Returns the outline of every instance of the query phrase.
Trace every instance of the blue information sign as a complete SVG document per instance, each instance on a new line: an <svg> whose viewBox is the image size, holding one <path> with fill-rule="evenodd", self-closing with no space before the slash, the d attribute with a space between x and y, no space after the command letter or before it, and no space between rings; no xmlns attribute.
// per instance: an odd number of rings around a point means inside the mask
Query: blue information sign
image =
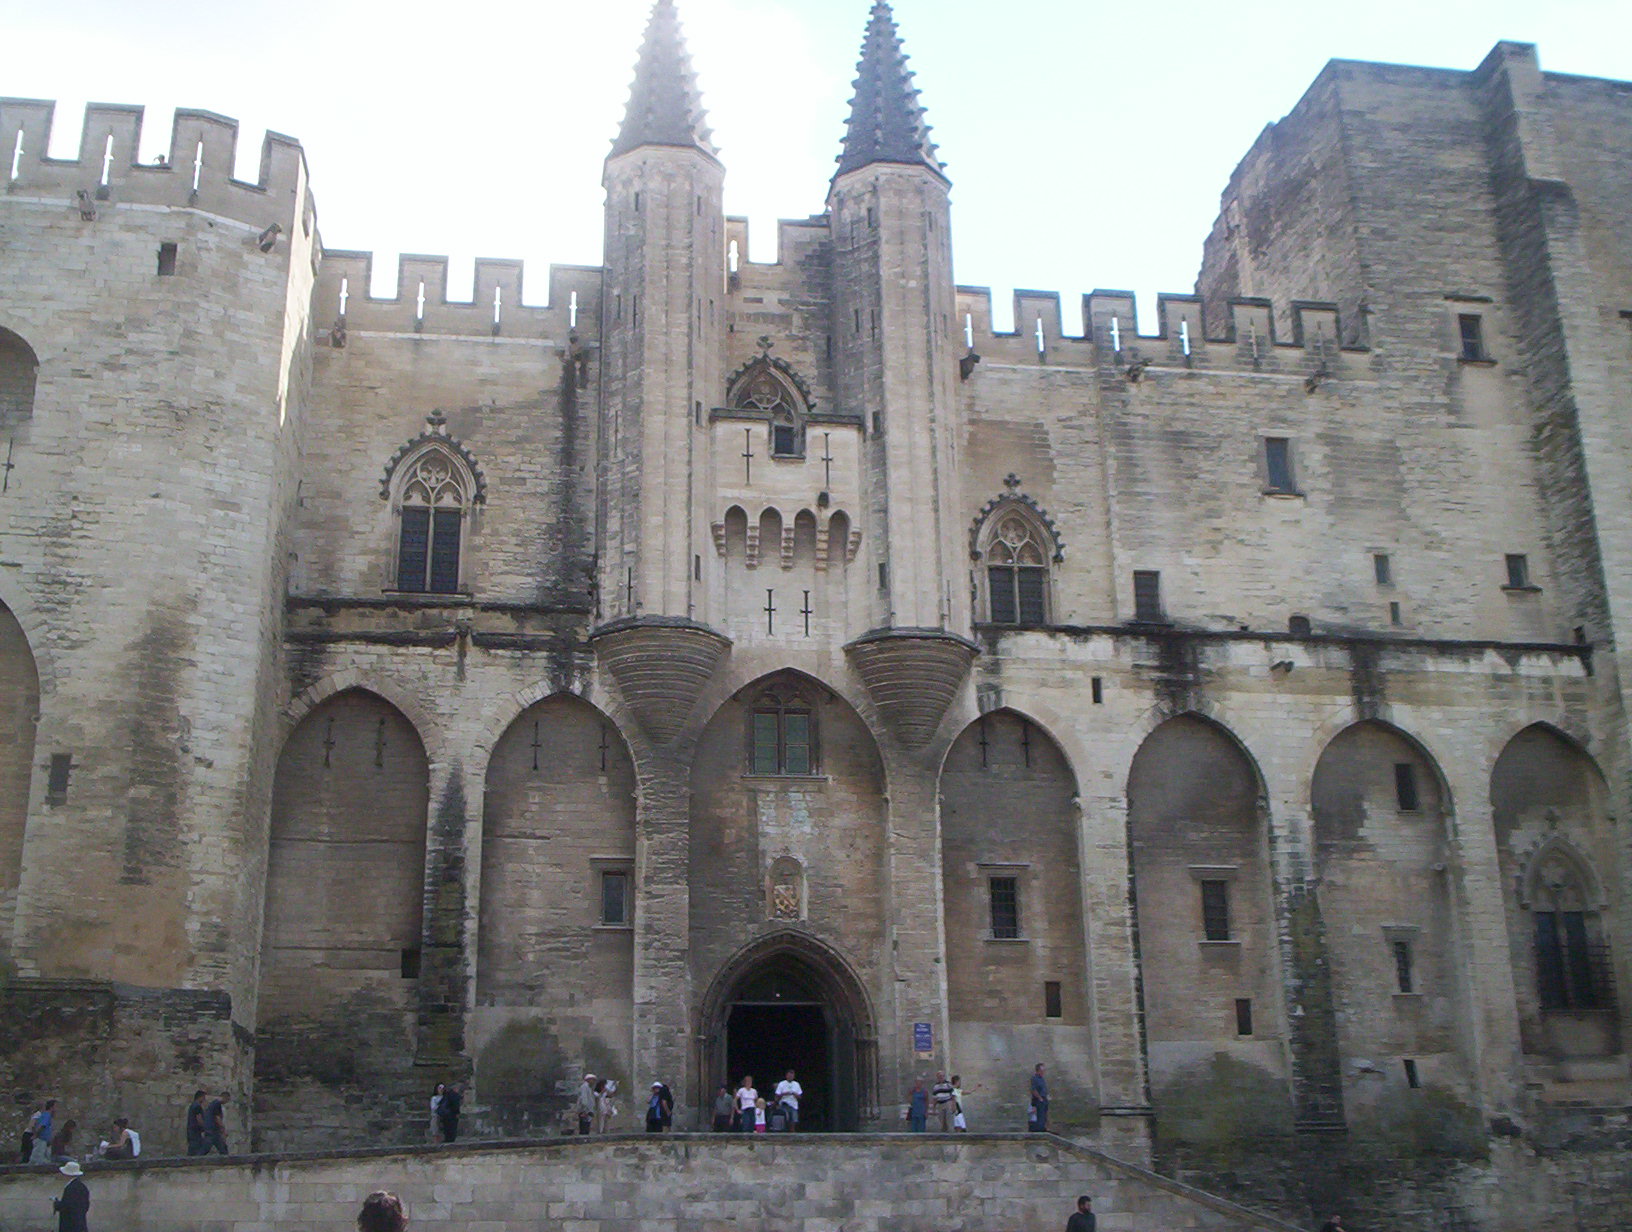
<svg viewBox="0 0 1632 1232"><path fill-rule="evenodd" d="M914 1051L921 1054L928 1054L933 1052L933 1033L932 1024L928 1022L914 1022L913 1030Z"/></svg>

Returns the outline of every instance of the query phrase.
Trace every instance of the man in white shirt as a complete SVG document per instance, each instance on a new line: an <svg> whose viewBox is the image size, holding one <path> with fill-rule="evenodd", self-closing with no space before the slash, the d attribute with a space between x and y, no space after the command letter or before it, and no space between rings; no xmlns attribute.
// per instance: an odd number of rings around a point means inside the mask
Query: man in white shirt
<svg viewBox="0 0 1632 1232"><path fill-rule="evenodd" d="M777 1099L786 1111L787 1127L789 1131L796 1130L799 1118L799 1101L803 1094L801 1086L796 1079L795 1071L790 1069L783 1080L777 1085L775 1092Z"/></svg>

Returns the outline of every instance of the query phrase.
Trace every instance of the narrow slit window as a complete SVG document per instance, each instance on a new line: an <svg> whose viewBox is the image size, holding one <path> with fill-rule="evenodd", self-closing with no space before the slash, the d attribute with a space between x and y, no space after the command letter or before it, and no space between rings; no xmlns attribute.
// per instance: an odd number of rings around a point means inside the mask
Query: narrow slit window
<svg viewBox="0 0 1632 1232"><path fill-rule="evenodd" d="M1402 1066L1408 1087L1412 1089L1418 1089L1422 1086L1417 1064L1414 1059L1407 1058L1402 1060Z"/></svg>
<svg viewBox="0 0 1632 1232"><path fill-rule="evenodd" d="M1376 583L1383 586L1392 585L1393 581L1390 556L1386 553L1373 553L1374 576Z"/></svg>
<svg viewBox="0 0 1632 1232"><path fill-rule="evenodd" d="M53 805L66 804L71 774L74 765L71 753L52 753L48 765L47 792L46 803Z"/></svg>
<svg viewBox="0 0 1632 1232"><path fill-rule="evenodd" d="M1389 604L1390 624L1398 626L1403 624L1403 613L1400 601L1391 601Z"/></svg>
<svg viewBox="0 0 1632 1232"><path fill-rule="evenodd" d="M157 255L157 276L174 276L176 272L178 245L173 242L165 242L160 244Z"/></svg>
<svg viewBox="0 0 1632 1232"><path fill-rule="evenodd" d="M1103 704L1103 678L1096 676L1091 678L1091 700L1092 704Z"/></svg>
<svg viewBox="0 0 1632 1232"><path fill-rule="evenodd" d="M1475 314L1459 314L1458 319L1460 358L1465 361L1480 362L1489 360L1484 344L1481 315Z"/></svg>
<svg viewBox="0 0 1632 1232"><path fill-rule="evenodd" d="M1045 1018L1062 1018L1063 1014L1062 984L1058 981L1045 981L1044 986Z"/></svg>
<svg viewBox="0 0 1632 1232"><path fill-rule="evenodd" d="M1204 939L1208 941L1227 941L1232 940L1228 881L1207 879L1200 882L1203 930Z"/></svg>
<svg viewBox="0 0 1632 1232"><path fill-rule="evenodd" d="M988 880L991 937L998 940L1011 940L1021 938L1018 894L1018 879L1013 876L992 876Z"/></svg>
<svg viewBox="0 0 1632 1232"><path fill-rule="evenodd" d="M1296 491L1293 472L1290 439L1281 437L1265 437L1263 442L1266 485L1268 490L1275 493L1292 493Z"/></svg>
<svg viewBox="0 0 1632 1232"><path fill-rule="evenodd" d="M1527 554L1506 554L1505 561L1507 579L1506 586L1510 589L1527 589L1531 585Z"/></svg>
<svg viewBox="0 0 1632 1232"><path fill-rule="evenodd" d="M1413 953L1411 944L1408 940L1398 939L1391 943L1395 968L1397 992L1404 994L1410 994L1415 992Z"/></svg>
<svg viewBox="0 0 1632 1232"><path fill-rule="evenodd" d="M1134 593L1135 621L1147 623L1160 623L1163 619L1163 609L1160 584L1160 573L1156 571L1135 571L1133 575Z"/></svg>
<svg viewBox="0 0 1632 1232"><path fill-rule="evenodd" d="M1395 763L1394 768L1397 806L1400 811L1413 812L1420 810L1420 802L1417 779L1414 765L1410 763Z"/></svg>
<svg viewBox="0 0 1632 1232"><path fill-rule="evenodd" d="M1235 1001L1236 1035L1244 1037L1253 1035L1253 1026L1252 1003L1251 998L1237 998Z"/></svg>
<svg viewBox="0 0 1632 1232"><path fill-rule="evenodd" d="M608 870L601 870L600 879L601 903L600 924L612 926L625 926L630 923L629 902L629 873L625 870Z"/></svg>

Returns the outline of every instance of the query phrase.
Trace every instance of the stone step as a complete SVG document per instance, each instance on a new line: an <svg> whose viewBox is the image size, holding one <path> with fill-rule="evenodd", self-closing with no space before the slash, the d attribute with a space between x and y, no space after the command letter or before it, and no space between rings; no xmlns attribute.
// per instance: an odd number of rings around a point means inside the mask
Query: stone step
<svg viewBox="0 0 1632 1232"><path fill-rule="evenodd" d="M635 1135L200 1159L157 1159L89 1166L92 1226L122 1232L327 1232L351 1226L367 1193L388 1188L405 1200L413 1231L530 1232L542 1227L573 1232L1027 1232L1058 1232L1083 1192L1093 1196L1100 1232L1293 1232L1291 1225L1050 1134ZM0 1230L44 1227L63 1180L54 1170L0 1167Z"/></svg>

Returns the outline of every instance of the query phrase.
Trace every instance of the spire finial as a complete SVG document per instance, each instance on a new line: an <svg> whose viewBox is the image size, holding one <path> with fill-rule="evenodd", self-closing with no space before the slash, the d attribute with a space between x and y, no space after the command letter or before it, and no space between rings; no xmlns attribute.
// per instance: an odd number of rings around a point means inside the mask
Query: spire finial
<svg viewBox="0 0 1632 1232"><path fill-rule="evenodd" d="M713 157L716 153L673 0L655 0L639 54L631 94L622 126L609 156L625 153L643 145L694 147Z"/></svg>
<svg viewBox="0 0 1632 1232"><path fill-rule="evenodd" d="M924 166L944 178L944 171L932 142L892 10L887 0L875 0L864 36L848 126L835 177L867 165L882 162Z"/></svg>

